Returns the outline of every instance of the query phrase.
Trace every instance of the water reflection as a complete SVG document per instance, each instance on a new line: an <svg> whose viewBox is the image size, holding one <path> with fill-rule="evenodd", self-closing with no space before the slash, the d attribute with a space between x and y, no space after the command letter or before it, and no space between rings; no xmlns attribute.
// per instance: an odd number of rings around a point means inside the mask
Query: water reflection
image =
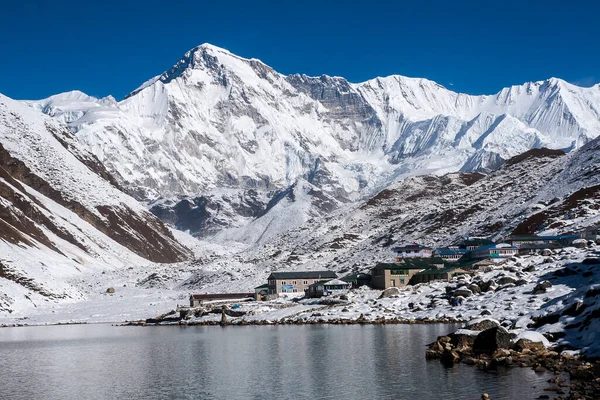
<svg viewBox="0 0 600 400"><path fill-rule="evenodd" d="M424 358L425 345L453 328L446 325L343 326L215 327L115 327L103 325L16 328L0 329L0 399L213 399L264 398L377 399L476 399L485 391L493 398L520 398L526 393L541 395L547 377L528 370L518 369L489 374L464 365L444 369L438 362L426 362Z"/></svg>

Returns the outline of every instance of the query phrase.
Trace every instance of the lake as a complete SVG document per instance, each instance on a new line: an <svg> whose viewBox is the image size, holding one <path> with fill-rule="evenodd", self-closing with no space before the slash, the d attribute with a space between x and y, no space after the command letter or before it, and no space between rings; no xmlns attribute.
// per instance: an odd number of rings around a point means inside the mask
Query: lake
<svg viewBox="0 0 600 400"><path fill-rule="evenodd" d="M478 399L486 391L492 399L533 399L542 393L549 375L518 368L487 374L464 364L445 369L438 361L425 361L425 345L454 329L449 325L314 325L221 327L205 326L120 327L107 325L71 325L60 326L0 328L0 399L306 399Z"/></svg>

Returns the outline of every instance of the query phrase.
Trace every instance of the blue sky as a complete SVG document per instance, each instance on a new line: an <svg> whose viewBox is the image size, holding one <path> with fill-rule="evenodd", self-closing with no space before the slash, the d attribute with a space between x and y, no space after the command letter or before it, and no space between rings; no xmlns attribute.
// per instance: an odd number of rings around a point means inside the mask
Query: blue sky
<svg viewBox="0 0 600 400"><path fill-rule="evenodd" d="M600 81L600 55L599 2L585 1L526 0L518 1L367 1L205 1L70 1L10 0L3 3L0 13L0 92L16 99L38 99L60 92L77 89L96 96L112 95L120 99L145 81L169 68L190 48L206 42L225 48L241 56L258 58L282 73L326 74L343 76L354 82L392 74L426 77L456 91L471 93L493 93L506 86L555 76L587 87Z"/></svg>

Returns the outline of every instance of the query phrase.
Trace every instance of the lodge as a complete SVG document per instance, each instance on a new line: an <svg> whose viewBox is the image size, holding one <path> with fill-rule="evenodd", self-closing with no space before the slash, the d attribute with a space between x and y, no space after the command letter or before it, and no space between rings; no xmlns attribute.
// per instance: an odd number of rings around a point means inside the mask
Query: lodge
<svg viewBox="0 0 600 400"><path fill-rule="evenodd" d="M293 272L274 272L269 275L268 280L268 294L293 293L303 293L307 290L309 286L316 282L324 280L329 280L337 278L337 274L332 271L295 271Z"/></svg>

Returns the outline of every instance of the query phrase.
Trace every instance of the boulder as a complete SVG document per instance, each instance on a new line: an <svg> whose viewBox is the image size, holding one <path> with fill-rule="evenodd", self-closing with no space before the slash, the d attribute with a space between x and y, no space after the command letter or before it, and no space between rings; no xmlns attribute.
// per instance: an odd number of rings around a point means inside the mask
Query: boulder
<svg viewBox="0 0 600 400"><path fill-rule="evenodd" d="M542 350L544 349L544 345L542 343L533 341L528 339L520 338L515 344L515 350L521 352L524 350Z"/></svg>
<svg viewBox="0 0 600 400"><path fill-rule="evenodd" d="M460 362L460 357L458 353L456 351L452 350L448 350L443 353L441 357L441 361L446 364L454 364Z"/></svg>
<svg viewBox="0 0 600 400"><path fill-rule="evenodd" d="M470 349L473 345L476 337L479 333L479 331L475 331L466 329L460 329L455 332L449 335L452 344L457 350Z"/></svg>
<svg viewBox="0 0 600 400"><path fill-rule="evenodd" d="M552 283L548 281L542 281L535 286L533 290L533 294L541 294L546 293L546 292L548 288L552 287Z"/></svg>
<svg viewBox="0 0 600 400"><path fill-rule="evenodd" d="M401 294L400 293L400 289L395 287L391 287L382 291L381 295L379 296L380 300L382 298L387 298Z"/></svg>
<svg viewBox="0 0 600 400"><path fill-rule="evenodd" d="M115 291L114 287L109 287L108 289L107 287L106 293L115 293Z"/></svg>
<svg viewBox="0 0 600 400"><path fill-rule="evenodd" d="M543 249L541 253L544 256L548 256L552 255L552 251L549 249Z"/></svg>
<svg viewBox="0 0 600 400"><path fill-rule="evenodd" d="M473 295L473 292L469 289L465 287L462 287L457 289L453 292L453 296L456 297L460 296L465 297L469 297Z"/></svg>
<svg viewBox="0 0 600 400"><path fill-rule="evenodd" d="M483 319L476 319L471 321L466 324L465 329L472 331L483 331L500 326L500 324L497 320L487 318Z"/></svg>
<svg viewBox="0 0 600 400"><path fill-rule="evenodd" d="M475 294L480 294L481 292L481 288L476 284L474 283L470 285L469 284L468 289L472 291L471 292Z"/></svg>
<svg viewBox="0 0 600 400"><path fill-rule="evenodd" d="M509 333L505 328L498 326L481 332L476 336L473 346L473 352L477 355L482 354L486 354L490 355L499 349L507 349L511 347L511 337Z"/></svg>
<svg viewBox="0 0 600 400"><path fill-rule="evenodd" d="M512 284L515 284L517 280L515 278L508 276L504 276L497 280L497 283L500 285Z"/></svg>

